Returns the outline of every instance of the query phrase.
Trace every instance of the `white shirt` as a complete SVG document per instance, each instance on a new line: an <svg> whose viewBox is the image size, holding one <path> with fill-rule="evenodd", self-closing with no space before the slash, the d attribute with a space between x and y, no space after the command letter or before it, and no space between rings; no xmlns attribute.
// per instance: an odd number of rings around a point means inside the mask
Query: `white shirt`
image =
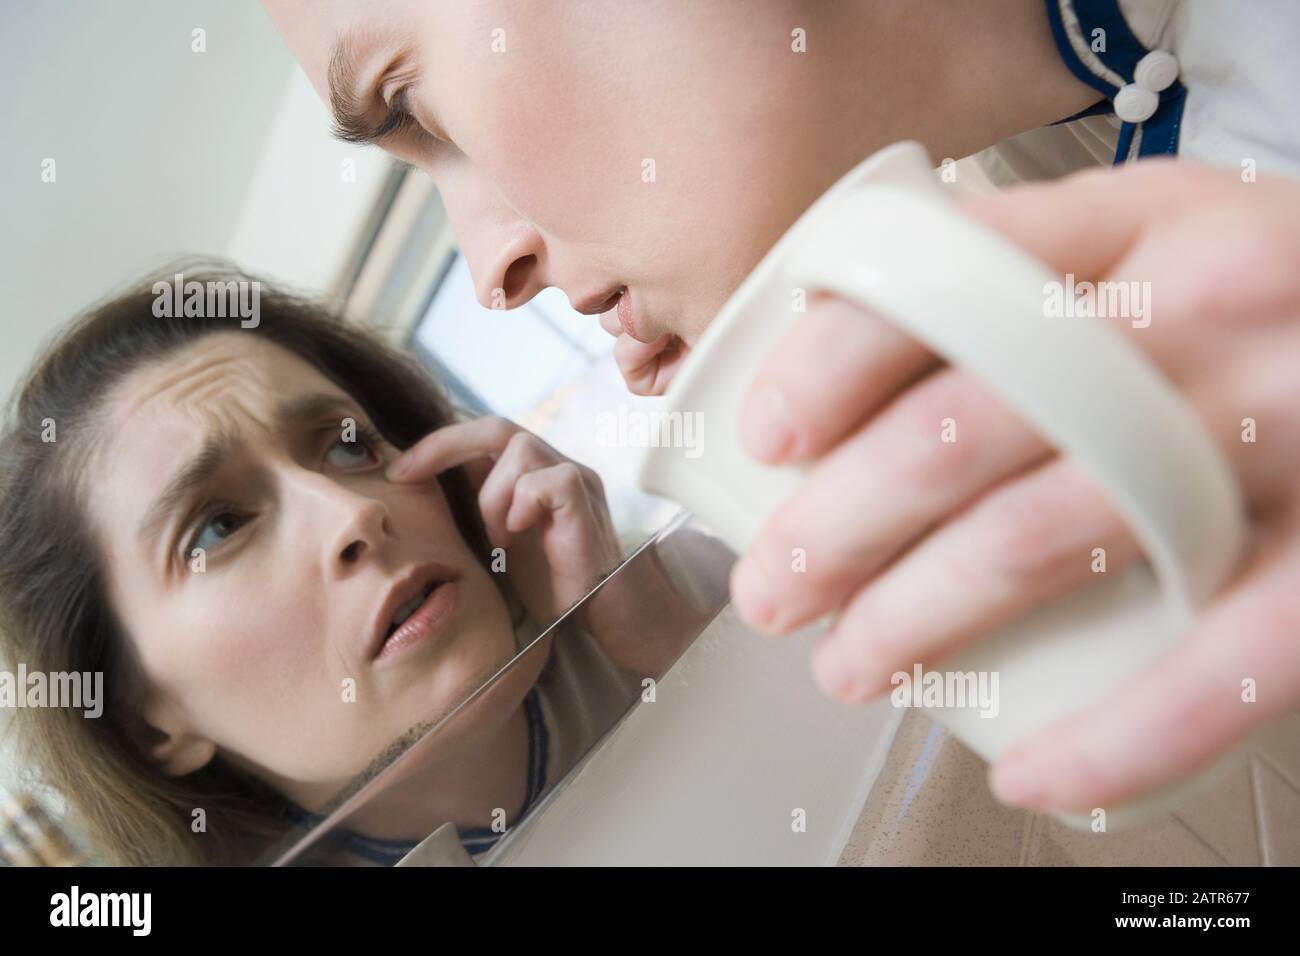
<svg viewBox="0 0 1300 956"><path fill-rule="evenodd" d="M976 154L975 159L995 184L1002 186L1021 181L1055 178L1087 167L1168 154L1253 174L1300 176L1300 63L1295 50L1300 37L1300 5L1293 0L1254 0L1249 4L1215 0L1045 0L1061 59L1082 80L1095 86L1106 103L1101 113L1029 131ZM1115 113L1114 99L1126 85L1138 85L1137 66L1153 49L1172 54L1177 78L1158 93L1157 111L1144 121L1125 123Z"/></svg>

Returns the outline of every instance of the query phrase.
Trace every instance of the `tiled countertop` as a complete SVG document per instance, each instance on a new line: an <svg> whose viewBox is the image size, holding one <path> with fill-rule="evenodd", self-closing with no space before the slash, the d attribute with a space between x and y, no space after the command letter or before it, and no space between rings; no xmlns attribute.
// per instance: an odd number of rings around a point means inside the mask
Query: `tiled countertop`
<svg viewBox="0 0 1300 956"><path fill-rule="evenodd" d="M1171 812L1134 827L1110 833L1073 831L1053 818L1003 806L994 799L986 783L987 765L944 729L917 711L905 713L887 760L839 860L839 865L1118 865L1155 866L1300 865L1300 716L1291 715L1261 735L1241 768Z"/></svg>

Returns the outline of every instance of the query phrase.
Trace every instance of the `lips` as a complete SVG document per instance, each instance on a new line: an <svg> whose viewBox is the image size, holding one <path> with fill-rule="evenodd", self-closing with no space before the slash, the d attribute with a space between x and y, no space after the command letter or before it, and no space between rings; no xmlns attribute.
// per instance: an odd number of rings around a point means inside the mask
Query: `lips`
<svg viewBox="0 0 1300 956"><path fill-rule="evenodd" d="M384 656L392 650L428 635L431 628L441 623L455 604L457 573L433 562L411 568L392 585L372 618L368 648L372 660ZM394 628L393 620L400 610L406 617Z"/></svg>
<svg viewBox="0 0 1300 956"><path fill-rule="evenodd" d="M611 310L620 299L626 290L625 286L620 285L574 302L572 308L581 313L587 315L600 315Z"/></svg>
<svg viewBox="0 0 1300 956"><path fill-rule="evenodd" d="M619 322L625 333L633 339L648 344L648 340L639 335L635 320L635 313L630 290L617 299L617 311Z"/></svg>
<svg viewBox="0 0 1300 956"><path fill-rule="evenodd" d="M617 319L623 333L636 340L648 344L649 340L643 337L639 332L636 319L636 313L631 290L625 286L619 286L574 302L573 308L582 314L603 316L617 308Z"/></svg>

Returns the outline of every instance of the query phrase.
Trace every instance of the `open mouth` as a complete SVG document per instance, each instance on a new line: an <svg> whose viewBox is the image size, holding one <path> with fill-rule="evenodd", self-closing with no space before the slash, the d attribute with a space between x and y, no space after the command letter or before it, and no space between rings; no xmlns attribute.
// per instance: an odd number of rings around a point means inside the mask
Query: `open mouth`
<svg viewBox="0 0 1300 956"><path fill-rule="evenodd" d="M626 285L615 291L607 300L598 307L598 314L610 311L615 308L626 292Z"/></svg>
<svg viewBox="0 0 1300 956"><path fill-rule="evenodd" d="M457 575L441 567L427 566L416 570L392 588L385 600L375 626L371 644L373 658L378 659L436 636L454 613L458 600Z"/></svg>
<svg viewBox="0 0 1300 956"><path fill-rule="evenodd" d="M404 622L412 616L434 590L434 584L430 583L420 590L422 591L399 608L393 615L389 629L385 636L385 640L391 637Z"/></svg>

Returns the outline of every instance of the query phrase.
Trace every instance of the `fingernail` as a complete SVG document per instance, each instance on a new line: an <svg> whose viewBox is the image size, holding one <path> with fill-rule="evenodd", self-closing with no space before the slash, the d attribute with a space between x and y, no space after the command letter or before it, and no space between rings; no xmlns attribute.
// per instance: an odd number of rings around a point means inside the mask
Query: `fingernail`
<svg viewBox="0 0 1300 956"><path fill-rule="evenodd" d="M770 590L767 580L757 562L750 558L745 558L738 564L732 578L732 592L733 602L742 615L752 626L761 627L771 625L775 610L769 596Z"/></svg>
<svg viewBox="0 0 1300 956"><path fill-rule="evenodd" d="M787 400L779 389L770 386L758 390L744 405L740 423L742 442L750 453L761 460L774 461L785 455L793 444L795 436L793 415Z"/></svg>
<svg viewBox="0 0 1300 956"><path fill-rule="evenodd" d="M1003 756L993 767L990 784L996 797L1004 803L1021 806L1031 806L1037 804L1043 798L1043 789L1040 782L1041 776L1025 758L1017 754Z"/></svg>

